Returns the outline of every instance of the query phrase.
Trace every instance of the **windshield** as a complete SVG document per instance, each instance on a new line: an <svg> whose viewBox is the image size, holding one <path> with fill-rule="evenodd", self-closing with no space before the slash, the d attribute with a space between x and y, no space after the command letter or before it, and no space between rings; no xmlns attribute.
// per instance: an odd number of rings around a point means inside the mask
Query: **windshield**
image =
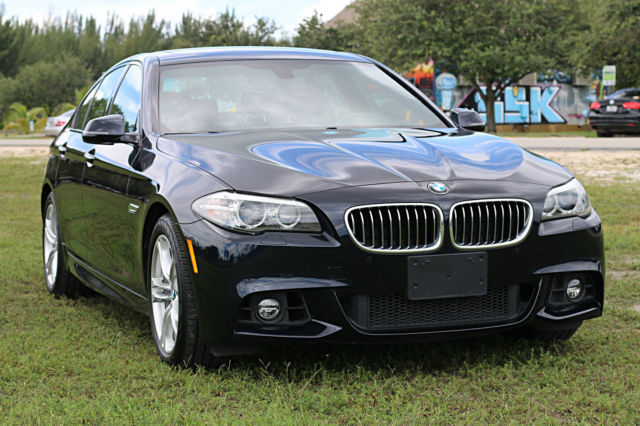
<svg viewBox="0 0 640 426"><path fill-rule="evenodd" d="M162 66L160 74L159 99L159 117L162 133L192 133L260 129L402 127L447 127L429 107L372 63L320 60L252 60L248 61L223 61Z"/></svg>
<svg viewBox="0 0 640 426"><path fill-rule="evenodd" d="M604 98L606 99L617 99L621 98L640 99L640 89L622 89L617 91L616 91L609 95Z"/></svg>

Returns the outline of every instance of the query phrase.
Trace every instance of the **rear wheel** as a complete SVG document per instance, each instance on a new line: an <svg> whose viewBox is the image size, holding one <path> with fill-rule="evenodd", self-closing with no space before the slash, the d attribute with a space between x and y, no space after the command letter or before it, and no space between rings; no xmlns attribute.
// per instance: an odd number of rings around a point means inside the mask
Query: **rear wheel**
<svg viewBox="0 0 640 426"><path fill-rule="evenodd" d="M46 285L49 292L53 294L57 297L62 296L73 298L77 296L80 285L79 281L69 273L64 263L64 259L62 241L58 220L57 211L52 192L50 193L45 202L43 218L43 265Z"/></svg>
<svg viewBox="0 0 640 426"><path fill-rule="evenodd" d="M197 314L192 287L192 282L186 250L178 229L170 216L166 214L158 219L153 230L149 243L147 278L148 298L151 329L158 354L163 361L171 365L212 367L220 361L212 355L206 342L200 334Z"/></svg>

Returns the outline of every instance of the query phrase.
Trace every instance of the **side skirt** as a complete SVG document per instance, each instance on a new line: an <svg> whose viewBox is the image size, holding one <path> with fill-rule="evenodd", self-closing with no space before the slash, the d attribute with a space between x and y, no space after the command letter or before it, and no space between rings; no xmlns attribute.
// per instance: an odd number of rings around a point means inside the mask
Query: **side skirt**
<svg viewBox="0 0 640 426"><path fill-rule="evenodd" d="M103 295L144 314L148 316L147 301L147 297L136 292L124 285L108 277L86 263L65 247L66 261L67 267L72 274L88 287Z"/></svg>

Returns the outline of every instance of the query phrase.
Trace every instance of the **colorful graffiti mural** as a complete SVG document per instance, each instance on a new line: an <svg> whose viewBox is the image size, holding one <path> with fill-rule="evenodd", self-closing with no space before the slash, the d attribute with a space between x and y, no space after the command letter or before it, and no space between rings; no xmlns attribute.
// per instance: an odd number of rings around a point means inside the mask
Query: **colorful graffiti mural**
<svg viewBox="0 0 640 426"><path fill-rule="evenodd" d="M495 102L494 111L496 124L524 124L563 123L567 122L560 112L551 105L553 101L563 87L555 84L545 86L510 86L506 87L501 97ZM473 109L479 112L482 117L486 122L486 106L478 93L473 88L462 100L458 105L460 107ZM481 90L486 94L486 86L481 86Z"/></svg>
<svg viewBox="0 0 640 426"><path fill-rule="evenodd" d="M446 72L438 74L435 81L436 93L436 104L442 109L447 111L451 110L452 106L454 89L458 86L458 80L456 76Z"/></svg>
<svg viewBox="0 0 640 426"><path fill-rule="evenodd" d="M408 72L406 72L402 75L420 89L429 97L433 99L434 95L434 61L430 57L428 62L418 64Z"/></svg>

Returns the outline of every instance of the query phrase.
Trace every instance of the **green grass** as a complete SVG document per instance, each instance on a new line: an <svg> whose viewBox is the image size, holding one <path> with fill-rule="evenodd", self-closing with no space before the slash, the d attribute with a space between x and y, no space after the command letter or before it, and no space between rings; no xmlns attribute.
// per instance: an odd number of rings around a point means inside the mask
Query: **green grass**
<svg viewBox="0 0 640 426"><path fill-rule="evenodd" d="M569 342L542 347L501 337L431 344L382 346L306 346L280 349L254 357L237 359L213 372L172 369L157 360L146 318L100 296L70 300L53 298L46 291L41 271L39 193L44 164L43 159L0 158L0 423L180 423L184 422L311 423L455 423L640 423L640 315L629 308L640 303L640 258L640 196L636 185L602 186L586 183L594 204L604 219L608 268L605 315L587 322Z"/></svg>
<svg viewBox="0 0 640 426"><path fill-rule="evenodd" d="M27 139L25 140L34 139L53 139L53 137L49 136L45 136L44 134L28 135L12 133L8 133L0 132L0 140L5 139Z"/></svg>

